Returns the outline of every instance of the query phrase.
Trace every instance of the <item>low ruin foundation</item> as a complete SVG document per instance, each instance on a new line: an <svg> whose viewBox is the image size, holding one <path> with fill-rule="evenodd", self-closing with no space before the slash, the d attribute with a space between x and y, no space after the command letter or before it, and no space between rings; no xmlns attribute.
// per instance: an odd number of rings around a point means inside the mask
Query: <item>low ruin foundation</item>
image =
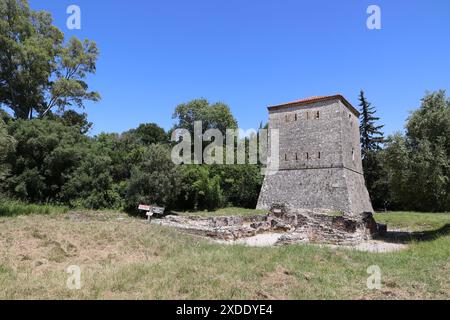
<svg viewBox="0 0 450 320"><path fill-rule="evenodd" d="M343 245L356 245L371 238L377 234L379 227L371 213L365 214L362 219L357 220L351 217L342 215L332 215L324 213L316 213L305 210L291 210L276 206L266 215L260 215L245 217L238 216L218 217L176 216L170 216L152 221L152 223L176 228L187 233L224 241L235 241L239 239L248 238L261 234L277 233L281 235L275 245L303 243L317 243Z"/></svg>

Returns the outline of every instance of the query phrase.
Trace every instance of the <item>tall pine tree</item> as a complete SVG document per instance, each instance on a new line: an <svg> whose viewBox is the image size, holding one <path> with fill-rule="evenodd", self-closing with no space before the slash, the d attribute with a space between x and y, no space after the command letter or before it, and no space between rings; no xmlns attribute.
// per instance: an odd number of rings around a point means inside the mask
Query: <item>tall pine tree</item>
<svg viewBox="0 0 450 320"><path fill-rule="evenodd" d="M364 160L366 154L372 151L378 151L382 148L380 146L384 141L383 132L379 131L385 126L381 125L377 126L375 123L381 119L375 116L376 110L366 98L362 89L359 96L360 105L359 103L361 113L360 120L360 128L361 140L362 156Z"/></svg>
<svg viewBox="0 0 450 320"><path fill-rule="evenodd" d="M363 169L366 183L373 205L375 209L386 209L388 198L387 178L382 165L380 155L381 147L384 142L383 132L380 130L385 126L381 125L377 125L377 123L380 119L375 115L376 110L366 98L362 89L359 96L360 105L360 128Z"/></svg>

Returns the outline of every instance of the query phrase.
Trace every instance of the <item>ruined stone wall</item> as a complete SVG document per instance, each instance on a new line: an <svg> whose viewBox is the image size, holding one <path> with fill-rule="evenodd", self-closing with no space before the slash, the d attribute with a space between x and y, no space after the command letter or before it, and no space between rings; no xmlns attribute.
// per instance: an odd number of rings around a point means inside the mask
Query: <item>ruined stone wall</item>
<svg viewBox="0 0 450 320"><path fill-rule="evenodd" d="M284 207L273 208L269 214L249 217L229 216L218 217L178 216L167 216L161 219L155 219L150 222L161 225L173 227L191 234L208 237L219 240L234 241L241 239L254 237L260 234L278 234L277 239L273 244L278 245L309 242L348 245L356 245L371 238L378 233L380 226L376 223L371 214L365 214L359 219L341 216L331 216L303 210L302 211L290 210Z"/></svg>

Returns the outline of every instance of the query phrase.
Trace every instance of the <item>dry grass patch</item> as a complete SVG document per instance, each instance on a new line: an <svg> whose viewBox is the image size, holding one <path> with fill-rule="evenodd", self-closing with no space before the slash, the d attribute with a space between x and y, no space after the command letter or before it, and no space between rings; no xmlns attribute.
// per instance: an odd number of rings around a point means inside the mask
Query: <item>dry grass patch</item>
<svg viewBox="0 0 450 320"><path fill-rule="evenodd" d="M74 212L65 214L31 215L0 218L0 299L241 299L393 299L439 298L450 299L450 234L442 234L431 240L411 243L406 251L382 254L366 253L304 245L260 248L238 245L232 246L215 244L201 238L182 234L177 231L152 225L143 220L132 218L118 212ZM371 265L379 265L383 273L383 288L378 291L371 291L366 288L367 267ZM82 272L82 290L69 290L66 286L67 275L66 270L69 265L80 265ZM441 223L437 227L450 222L450 216L444 216Z"/></svg>

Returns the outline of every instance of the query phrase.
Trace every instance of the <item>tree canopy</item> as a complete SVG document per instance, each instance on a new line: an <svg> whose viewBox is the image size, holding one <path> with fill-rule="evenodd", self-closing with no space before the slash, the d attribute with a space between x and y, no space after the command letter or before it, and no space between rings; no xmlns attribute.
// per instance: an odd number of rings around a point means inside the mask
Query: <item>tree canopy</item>
<svg viewBox="0 0 450 320"><path fill-rule="evenodd" d="M450 101L446 96L446 92L442 90L437 92L427 94L422 100L420 108L413 112L406 123L406 136L399 133L389 138L387 147L383 152L384 166L388 174L390 191L388 195L390 196L393 208L424 211L450 211L450 151L449 147L450 131Z"/></svg>
<svg viewBox="0 0 450 320"><path fill-rule="evenodd" d="M192 134L194 131L194 121L202 121L204 131L211 129L219 129L224 135L227 129L235 129L238 125L236 120L232 114L230 109L226 104L218 102L218 103L211 104L205 99L198 99L178 105L174 111L173 118L178 120L174 128L183 128L189 130Z"/></svg>
<svg viewBox="0 0 450 320"><path fill-rule="evenodd" d="M153 144L162 143L169 143L169 137L167 133L160 127L154 123L148 123L144 124L141 124L135 129L130 130L124 134L140 141L145 145L149 146Z"/></svg>
<svg viewBox="0 0 450 320"><path fill-rule="evenodd" d="M74 107L83 107L86 100L98 101L100 97L97 92L90 91L85 79L89 73L95 73L98 50L94 42L87 40L81 41L74 37L64 44L64 34L52 24L52 16L46 11L35 11L30 8L27 0L0 0L0 105L4 105L12 110L16 118L23 119L31 119L34 111L38 115L43 115L52 110L63 111L67 108Z"/></svg>
<svg viewBox="0 0 450 320"><path fill-rule="evenodd" d="M6 125L2 119L0 119L0 181L4 178L8 171L8 168L4 162L6 158L7 154L14 150L15 146L15 140L8 134Z"/></svg>

